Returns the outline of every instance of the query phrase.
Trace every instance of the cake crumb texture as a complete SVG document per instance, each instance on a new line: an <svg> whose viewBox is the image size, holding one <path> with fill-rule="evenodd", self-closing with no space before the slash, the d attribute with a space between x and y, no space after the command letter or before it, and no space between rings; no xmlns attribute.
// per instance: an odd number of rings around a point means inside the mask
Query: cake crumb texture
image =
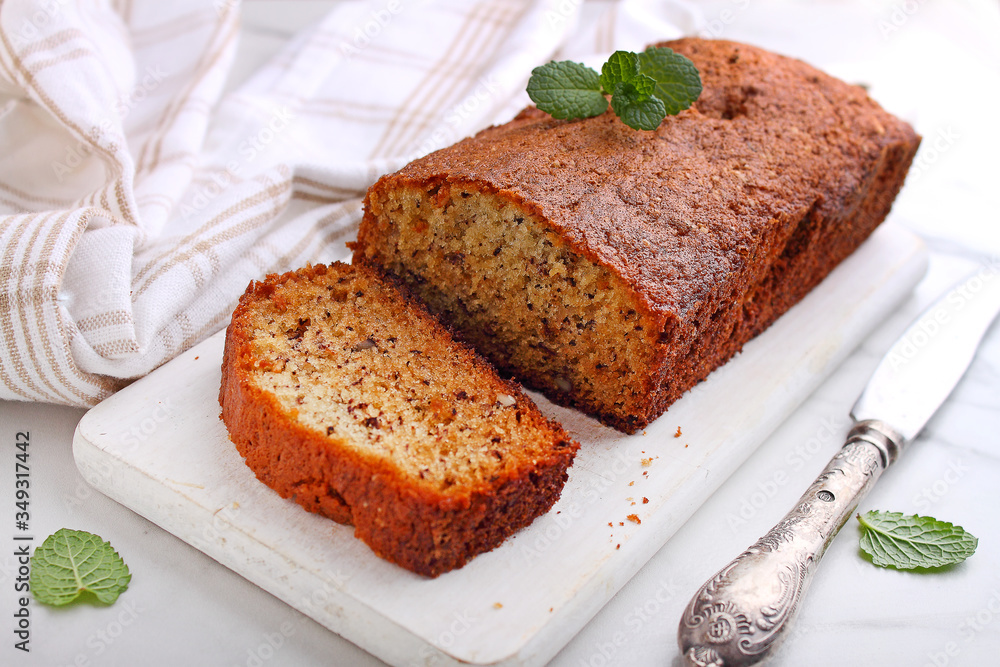
<svg viewBox="0 0 1000 667"><path fill-rule="evenodd" d="M577 446L557 423L546 419L517 384L499 377L490 365L466 345L459 342L416 301L373 268L339 264L313 266L251 283L236 309L227 332L220 397L222 417L239 452L261 481L306 509L354 526L356 532L377 554L415 572L432 577L460 566L477 554L491 549L548 509L558 498Z"/></svg>

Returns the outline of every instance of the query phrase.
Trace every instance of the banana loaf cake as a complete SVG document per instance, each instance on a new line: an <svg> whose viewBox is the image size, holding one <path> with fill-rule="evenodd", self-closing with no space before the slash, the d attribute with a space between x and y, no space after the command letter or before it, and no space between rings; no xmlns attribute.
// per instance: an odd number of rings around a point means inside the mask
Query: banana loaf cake
<svg viewBox="0 0 1000 667"><path fill-rule="evenodd" d="M504 539L549 509L559 496L578 445L555 422L547 420L517 384L499 377L490 365L466 345L460 343L418 303L373 268L339 264L317 265L251 283L236 309L226 335L220 395L222 417L239 452L261 481L306 509L354 526L355 532L378 555L422 575L437 576L500 544Z"/></svg>
<svg viewBox="0 0 1000 667"><path fill-rule="evenodd" d="M577 407L628 433L643 427L804 296L871 234L890 209L920 141L910 126L883 110L861 87L844 83L802 62L737 42L688 38L659 44L689 57L699 69L704 91L691 108L667 119L652 133L627 128L612 112L582 120L556 120L532 107L512 120L415 161L369 188L353 260L379 266L395 274L499 368L561 403Z"/></svg>

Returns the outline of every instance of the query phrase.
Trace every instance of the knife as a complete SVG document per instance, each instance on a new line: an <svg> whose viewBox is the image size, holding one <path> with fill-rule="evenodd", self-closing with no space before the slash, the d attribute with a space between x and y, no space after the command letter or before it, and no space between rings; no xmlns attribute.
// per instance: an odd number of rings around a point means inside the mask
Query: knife
<svg viewBox="0 0 1000 667"><path fill-rule="evenodd" d="M827 547L883 472L913 440L957 384L971 362L981 340L1000 308L1000 267L987 265L947 292L917 318L882 359L850 413L855 422L843 446L799 500L792 510L759 540L705 583L690 601L678 626L678 643L686 664L701 667L742 667L763 662L772 655L785 636Z"/></svg>

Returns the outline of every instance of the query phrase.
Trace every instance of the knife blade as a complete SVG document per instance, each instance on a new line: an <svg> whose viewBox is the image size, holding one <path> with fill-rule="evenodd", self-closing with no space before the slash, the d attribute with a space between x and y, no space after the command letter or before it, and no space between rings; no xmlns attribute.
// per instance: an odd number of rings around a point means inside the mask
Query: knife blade
<svg viewBox="0 0 1000 667"><path fill-rule="evenodd" d="M879 363L850 413L854 421L845 443L788 514L755 543L706 582L691 599L678 625L678 644L685 663L699 667L742 667L761 663L771 657L784 638L827 547L886 468L909 445L956 386L970 364L983 336L1000 310L1000 268L987 265L941 296L908 327Z"/></svg>

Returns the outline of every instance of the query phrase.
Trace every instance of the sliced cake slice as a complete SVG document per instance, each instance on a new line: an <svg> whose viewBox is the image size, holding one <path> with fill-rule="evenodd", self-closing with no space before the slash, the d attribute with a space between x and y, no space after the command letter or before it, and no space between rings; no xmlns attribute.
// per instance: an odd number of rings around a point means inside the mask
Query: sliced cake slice
<svg viewBox="0 0 1000 667"><path fill-rule="evenodd" d="M354 526L356 535L382 557L422 575L437 576L500 544L504 539L548 510L559 496L578 446L556 422L547 419L516 383L500 378L489 364L466 345L459 342L419 304L373 268L340 264L317 265L252 283L240 301L227 331L220 396L222 417L239 452L261 481L306 509Z"/></svg>

